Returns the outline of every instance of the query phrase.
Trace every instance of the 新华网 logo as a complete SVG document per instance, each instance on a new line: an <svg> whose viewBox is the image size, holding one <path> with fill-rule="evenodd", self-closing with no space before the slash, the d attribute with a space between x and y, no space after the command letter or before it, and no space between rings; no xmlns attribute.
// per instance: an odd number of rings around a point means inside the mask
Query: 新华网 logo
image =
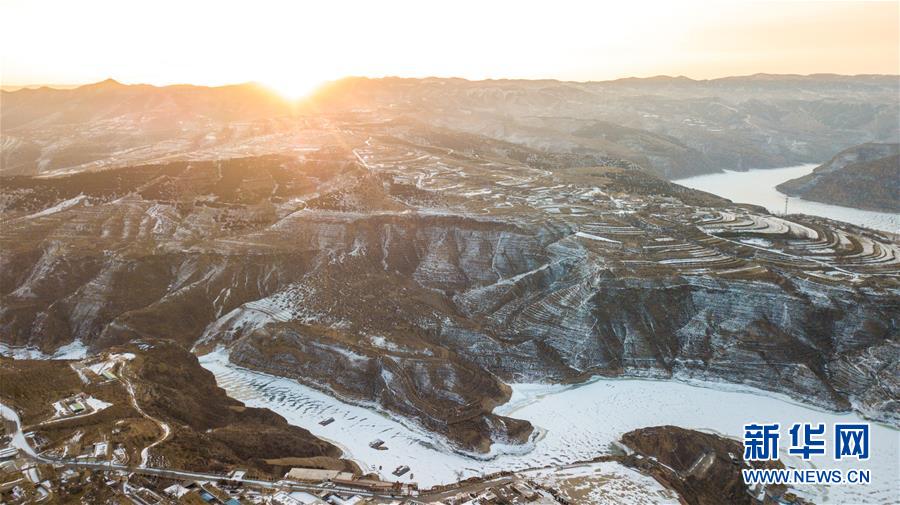
<svg viewBox="0 0 900 505"><path fill-rule="evenodd" d="M830 432L824 423L793 423L787 431L789 442L786 453L807 460L826 456L830 453L834 461L853 459L866 462L870 456L870 428L868 423L834 423ZM871 479L870 469L817 469L763 468L747 468L742 470L745 484L868 484ZM777 423L752 423L744 425L744 461L761 462L778 460L782 440L781 425Z"/></svg>

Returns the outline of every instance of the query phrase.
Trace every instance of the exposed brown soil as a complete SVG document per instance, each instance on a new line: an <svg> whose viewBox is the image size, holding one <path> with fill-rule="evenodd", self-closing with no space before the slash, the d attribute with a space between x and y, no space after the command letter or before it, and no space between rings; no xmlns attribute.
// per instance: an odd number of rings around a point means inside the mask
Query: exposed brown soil
<svg viewBox="0 0 900 505"><path fill-rule="evenodd" d="M52 403L82 391L82 384L74 370L69 367L67 362L40 360L17 360L0 356L0 398L8 402L17 410L24 425L29 425L50 417L55 412Z"/></svg>
<svg viewBox="0 0 900 505"><path fill-rule="evenodd" d="M151 344L131 345L115 348L115 352L130 352L137 356L114 369L117 375L133 383L139 405L146 413L170 426L173 432L167 440L151 449L150 466L163 462L169 467L190 470L224 472L239 468L267 477L280 477L289 465L339 469L358 473L355 463L340 458L341 452L337 447L318 439L306 430L289 424L280 416L266 409L250 408L231 398L216 383L212 374L200 366L195 355L174 343L154 340ZM132 408L126 387L121 380L107 381L85 369L92 382L84 385L66 361L52 360L17 360L0 357L0 397L20 413L25 425L30 425L45 443L43 449L56 449L56 455L61 456L65 445L67 458L89 450L95 442L106 441L111 448L121 446L127 452L129 464L137 464L142 449L160 438L160 427ZM54 414L52 403L82 392L113 405L87 416L38 425Z"/></svg>
<svg viewBox="0 0 900 505"><path fill-rule="evenodd" d="M353 463L340 461L341 452L337 447L318 439L306 430L289 424L284 418L267 409L245 407L242 403L227 396L224 390L217 386L213 375L202 367L193 354L173 343L154 341L151 348L140 354L129 367L129 371L137 380L135 385L139 402L147 413L170 424L174 430L172 437L154 449L173 467L199 470L222 471L236 468L255 469L268 473L276 468L265 460L289 457L300 458L324 458L318 461L321 466L326 458L343 468L353 468Z"/></svg>
<svg viewBox="0 0 900 505"><path fill-rule="evenodd" d="M751 494L742 479L741 468L784 468L780 462L754 463L749 464L743 460L743 447L740 442L714 435L673 426L662 426L635 430L622 435L622 442L644 458L626 458L628 463L649 474L677 491L688 505L720 505L724 503L735 505L749 505L762 503ZM784 487L772 486L772 492L784 492Z"/></svg>

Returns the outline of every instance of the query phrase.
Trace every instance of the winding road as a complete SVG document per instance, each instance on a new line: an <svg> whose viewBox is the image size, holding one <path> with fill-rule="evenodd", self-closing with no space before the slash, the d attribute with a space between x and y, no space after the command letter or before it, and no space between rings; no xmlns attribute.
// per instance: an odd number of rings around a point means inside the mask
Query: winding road
<svg viewBox="0 0 900 505"><path fill-rule="evenodd" d="M160 438L156 440L141 450L141 454L140 468L146 468L149 458L149 450L168 439L171 434L171 429L168 424L146 413L140 406L137 400L134 387L127 375L126 368L128 366L123 364L120 373L120 377L125 384L129 395L131 404L136 411L144 417L156 424L160 429L162 434Z"/></svg>
<svg viewBox="0 0 900 505"><path fill-rule="evenodd" d="M84 468L164 477L174 479L202 480L217 482L222 481L271 489L291 491L305 491L315 493L321 491L342 491L366 497L391 498L396 495L379 493L353 487L325 484L320 485L303 483L292 481L270 481L255 479L251 479L211 473L196 472L164 468L149 468L144 466L144 462L138 467L109 463L88 462L65 459L49 458L35 452L22 432L20 418L15 411L0 402L0 417L14 423L16 429L11 435L11 444L31 459L40 463L56 465L73 468ZM155 443L144 450L149 449Z"/></svg>

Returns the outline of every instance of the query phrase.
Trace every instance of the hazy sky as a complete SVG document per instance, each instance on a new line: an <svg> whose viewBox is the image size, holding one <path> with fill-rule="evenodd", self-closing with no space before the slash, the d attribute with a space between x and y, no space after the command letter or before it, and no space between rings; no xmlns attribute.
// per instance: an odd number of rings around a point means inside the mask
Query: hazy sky
<svg viewBox="0 0 900 505"><path fill-rule="evenodd" d="M507 77L593 80L665 74L703 78L752 73L900 73L900 2L636 1L468 1L282 1L0 0L0 45L3 86L42 83L85 83L112 77L124 82L220 84L257 80L288 94L302 93L318 83L348 75L457 76L474 79Z"/></svg>

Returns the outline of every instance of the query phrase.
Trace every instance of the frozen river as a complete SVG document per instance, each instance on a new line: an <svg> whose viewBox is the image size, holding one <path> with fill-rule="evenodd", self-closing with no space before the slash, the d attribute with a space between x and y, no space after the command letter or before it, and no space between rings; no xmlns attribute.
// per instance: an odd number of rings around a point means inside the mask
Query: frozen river
<svg viewBox="0 0 900 505"><path fill-rule="evenodd" d="M715 194L738 203L748 203L763 206L773 213L783 214L785 205L785 196L774 188L785 181L809 174L818 165L809 164L797 166L769 169L757 169L744 172L728 172L704 175L672 181L681 185ZM804 200L792 196L788 203L788 212L819 216L885 231L900 233L900 214L884 212L876 212Z"/></svg>
<svg viewBox="0 0 900 505"><path fill-rule="evenodd" d="M201 364L215 374L219 384L232 396L251 406L272 409L293 423L343 448L346 454L367 469L379 472L385 478L393 478L390 472L399 465L408 465L412 471L403 478L416 481L424 487L485 473L575 462L609 453L611 444L627 431L643 427L669 424L713 432L740 439L744 422L781 422L783 441L788 438L786 428L796 422L826 423L843 422L864 422L855 414L836 414L798 404L784 397L721 384L691 385L674 381L631 379L596 379L576 386L513 384L513 397L494 412L529 421L539 429L534 441L527 447L497 447L483 459L453 451L447 442L405 420L391 417L373 408L345 403L295 381L243 369L230 364L224 351L201 356ZM873 483L868 486L803 487L798 490L817 503L898 503L897 479L900 474L900 431L872 422L872 459L862 463L833 462L829 456L810 460L823 468L871 468ZM390 450L380 452L367 446L373 439L383 439ZM785 454L782 459L797 467L811 467ZM319 421L332 417L336 420L327 426L320 426Z"/></svg>

